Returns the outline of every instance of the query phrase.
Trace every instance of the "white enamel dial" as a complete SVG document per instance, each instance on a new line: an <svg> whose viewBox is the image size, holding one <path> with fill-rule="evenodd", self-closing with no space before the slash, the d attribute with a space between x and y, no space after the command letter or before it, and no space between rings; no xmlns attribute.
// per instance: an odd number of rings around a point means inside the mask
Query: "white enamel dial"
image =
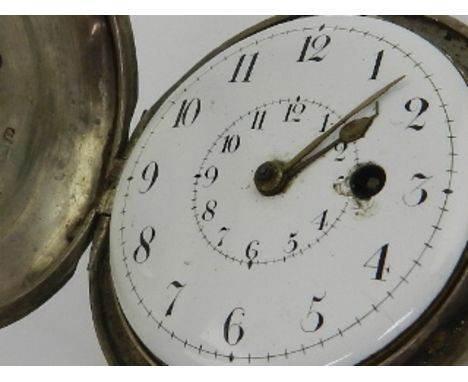
<svg viewBox="0 0 468 382"><path fill-rule="evenodd" d="M110 233L112 278L122 311L137 336L155 357L166 364L268 365L273 364L356 364L384 348L417 320L443 288L456 267L468 237L467 172L468 130L463 125L468 119L466 82L447 58L431 44L406 29L379 19L359 17L312 17L283 22L239 41L211 58L181 82L154 113L128 159L116 193ZM378 114L364 137L346 145L341 142L299 173L280 194L265 196L258 191L253 178L260 164L271 160L288 161L314 139L328 130L344 115L380 88L404 75L403 79L378 99ZM369 197L361 196L355 186L364 177L365 186L379 178L381 188ZM352 118L375 115L374 102Z"/></svg>

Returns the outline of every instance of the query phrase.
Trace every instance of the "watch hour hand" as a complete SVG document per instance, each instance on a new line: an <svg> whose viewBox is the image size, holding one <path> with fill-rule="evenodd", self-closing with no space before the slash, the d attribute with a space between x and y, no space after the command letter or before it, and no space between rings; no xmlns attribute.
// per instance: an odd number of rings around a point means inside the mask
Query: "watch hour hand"
<svg viewBox="0 0 468 382"><path fill-rule="evenodd" d="M349 143L354 141L363 137L375 118L379 113L379 107L377 101L382 96L391 88L406 77L403 75L384 86L364 100L338 121L335 125L315 139L290 160L286 162L277 161L277 160L265 162L257 168L254 178L255 184L259 192L266 196L270 196L275 195L283 191L290 180L302 170L323 155L340 142ZM348 123L349 119L370 105L376 101L375 112L373 116L356 119ZM339 138L317 152L313 153L328 137L340 128Z"/></svg>
<svg viewBox="0 0 468 382"><path fill-rule="evenodd" d="M371 117L364 117L350 121L343 126L339 133L339 137L323 148L309 157L307 157L289 170L289 176L292 177L319 158L324 155L330 150L334 148L337 144L342 143L348 144L363 138L376 117L379 115L379 110L378 101L376 101L375 112Z"/></svg>

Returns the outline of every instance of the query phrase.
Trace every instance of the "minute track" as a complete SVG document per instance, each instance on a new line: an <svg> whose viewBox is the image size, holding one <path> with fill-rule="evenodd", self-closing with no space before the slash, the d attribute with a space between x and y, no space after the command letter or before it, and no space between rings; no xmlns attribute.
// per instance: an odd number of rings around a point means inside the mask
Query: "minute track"
<svg viewBox="0 0 468 382"><path fill-rule="evenodd" d="M232 130L244 135L251 130L249 117L256 116L257 112L261 111L268 114L274 108L281 108L284 112L287 106L301 103L308 106L307 107L310 114L310 108L316 108L331 116L338 120L339 116L329 107L322 102L314 100L310 100L304 97L298 96L297 97L281 98L275 101L265 102L241 115L218 135L212 145L207 149L207 153L204 157L195 177L192 200L193 204L191 208L197 227L203 238L214 253L220 255L224 258L245 267L250 270L256 266L276 264L282 264L291 259L301 256L306 253L317 244L325 237L329 236L330 233L342 219L350 202L344 201L341 208L336 209L336 214L327 224L327 229L320 228L319 232L313 235L314 239L304 243L291 253L286 254L279 248L277 257L271 256L266 260L261 258L251 261L238 255L234 255L232 251L227 251L215 244L219 240L215 238L211 240L208 234L205 233L207 225L212 224L211 222L205 222L200 219L201 211L205 207L199 206L200 192L207 193L203 187L199 187L199 183L202 182L202 174L206 171L206 167L213 163L214 159L208 160L219 150L219 146L223 140ZM271 121L267 119L267 126L257 134L270 132L275 130L280 122L277 116L276 120ZM354 164L359 162L358 149L356 144L351 144L352 148ZM313 119L302 123L311 126L311 134L315 133L312 127L315 121ZM333 161L334 156L330 159L331 153L329 158L324 160L329 160ZM218 169L222 175L222 167ZM345 164L339 163L342 168ZM235 232L231 232L230 235L235 235ZM235 158L230 160L235 162ZM238 186L233 183L233 187Z"/></svg>
<svg viewBox="0 0 468 382"><path fill-rule="evenodd" d="M131 254L135 246L135 239L130 236L131 227L135 227L135 216L130 216L136 193L140 179L141 168L147 161L144 156L133 162L133 170L127 174L129 178L126 191L123 195L122 212L120 228L127 227L120 231L121 237L120 243L123 255L121 259L128 276L130 295L137 307L143 306L145 319L154 322L155 326L171 342L176 343L180 348L197 354L203 362L204 356L210 359L231 364L254 364L263 362L271 364L280 359L289 362L302 356L311 357L318 356L316 349L321 349L325 352L342 338L347 338L357 328L367 328L377 315L383 321L392 300L399 302L403 300L406 294L419 285L418 280L429 267L425 264L430 263L432 251L437 251L439 243L439 237L443 236L449 220L445 215L456 209L449 201L457 197L457 183L452 182L458 175L455 165L463 155L461 148L457 147L457 155L453 155L457 141L456 135L452 130L452 125L456 127L457 118L452 116L449 110L453 106L453 102L443 100L447 91L441 90L443 82L436 71L425 71L425 60L418 60L416 53L408 53L404 51L405 44L391 43L388 37L378 36L367 29L336 27L327 23L321 23L319 27L310 28L306 30L317 30L321 28L321 32L334 31L360 35L364 39L372 39L388 46L392 51L400 53L402 60L410 60L411 65L418 74L412 74L430 86L432 92L440 99L440 109L444 112L445 130L444 135L450 137L440 141L445 151L446 165L443 172L428 172L423 168L412 168L410 174L421 173L433 175L431 182L437 182L433 187L431 183L425 186L428 190L430 206L422 205L427 211L431 211L431 219L424 222L425 236L418 235L419 253L409 253L406 268L402 267L398 268L391 264L393 277L382 286L379 293L372 292L373 296L364 310L362 307L356 308L351 303L349 306L349 319L347 324L344 319L339 324L327 326L314 338L297 340L295 344L285 342L276 349L271 348L264 351L259 351L252 347L240 350L232 347L232 351L222 350L222 347L211 346L198 338L196 334L188 335L184 328L174 319L163 321L157 317L161 317L161 308L154 299L154 294L148 294L142 286L141 280L135 278L147 271L138 265L133 264ZM197 158L203 158L200 167L194 171L192 166L186 182L191 187L191 195L184 200L189 203L183 203L185 216L192 215L196 223L193 231L209 246L207 251L195 253L194 262L199 257L207 258L207 268L213 267L222 270L231 268L236 269L229 264L237 263L245 274L266 274L270 268L259 266L278 263L276 267L271 267L273 274L277 275L275 268L281 268L282 264L304 263L306 257L314 258L326 257L335 268L330 269L339 272L338 265L344 259L359 255L366 257L368 252L376 249L365 249L364 253L353 252L347 253L346 248L328 253L314 252L315 243L321 243L323 238L328 237L323 243L332 243L331 237L336 238L333 232L338 232L342 226L349 227L352 221L368 219L370 215L356 211L357 207L352 197L344 197L345 203L337 210L333 220L328 221L327 228L320 232L321 237L309 238L304 241L290 254L281 253L285 246L289 234L296 231L295 227L289 227L284 233L283 247L278 246L278 254L276 258L261 257L261 251L255 259L251 253L251 270L248 266L250 259L242 257L245 246L253 239L262 244L266 240L256 236L251 237L244 243L239 243L238 252L234 253L232 245L228 243L236 233L228 223L222 219L222 198L217 200L215 209L216 215L213 222L206 222L201 220L207 200L214 200L214 195L202 189L204 173L209 166L214 164L210 162L214 155L221 155L219 146L227 134L232 132L243 123L247 124L245 129L251 128L248 121L257 111L288 104L295 100L296 94L289 97L282 96L275 101L267 102L257 102L258 106L243 114L233 123L216 135L212 135L216 141ZM352 149L348 148L347 153L350 157L351 165L344 166L348 169L360 163L360 157L367 158L368 147L361 149L361 144L356 144ZM230 53L224 56L221 61L214 65L210 65L211 69L197 73L197 82L202 83L205 75L209 75L209 71L213 70L223 63L227 65L238 62L236 53ZM257 39L256 49L260 49L263 41L274 41L277 36L291 36L296 33L300 33L301 29L292 29L278 33L270 34L264 39ZM140 154L151 149L152 145L151 140L158 136L155 123L151 130ZM246 338L256 334L247 323L254 313L251 309L246 311L247 317L242 324L246 331ZM315 101L308 100L305 96L301 96L301 100L318 108L323 107L329 112L332 108L327 106L325 100ZM213 236L221 226L230 230L224 238L224 246L218 246L219 238ZM172 118L168 118L171 108L163 108L160 114L155 115L161 122L168 120L167 124L173 123ZM148 266L159 264L158 256L168 256L160 249L154 249L155 256L148 259ZM268 123L269 114L267 113L260 133L269 134L273 128ZM398 133L403 135L404 129L398 130L397 122L387 128ZM256 291L252 287L239 296L245 298ZM395 200L399 202L406 189L410 189L407 183ZM390 252L390 261L397 261L398 253ZM387 53L379 70L378 79L382 75ZM189 81L184 88L188 94L193 85ZM219 180L224 175L222 166L215 163L219 168ZM208 225L213 223L219 217L216 227L209 231ZM187 228L183 228L181 238L191 232ZM248 43L236 52L244 51L248 53ZM155 205L147 204L147 209L158 211ZM272 317L264 317L266 326L272 321ZM262 61L257 61L251 79L255 78L255 70ZM329 207L325 206L319 211L312 211L311 215L315 215ZM370 281L369 286L376 290L380 287ZM155 227L157 234L163 229L163 224ZM241 137L240 150L245 142L244 136L239 133ZM395 182L393 173L388 172L390 181ZM407 207L414 208L412 214L419 214L418 207ZM148 224L148 223L138 225L137 231ZM230 310L237 306L244 306L234 302ZM219 320L221 324L227 315L223 315ZM232 76L232 64L227 72ZM255 224L249 229L255 234ZM328 319L330 313L324 309L324 313ZM173 103L175 108L180 104L177 100ZM168 168L161 166L161 174ZM202 309L208 309L210 304L205 304ZM179 280L179 274L170 276ZM294 261L288 261L294 257L301 258ZM409 140L417 135L407 135ZM238 155L235 153L225 153L224 155ZM124 256L126 247L129 256ZM368 273L363 272L364 278L368 277ZM330 192L335 192L329 184ZM274 282L270 289L274 292ZM155 191L158 185L159 178L155 185ZM180 306L184 309L186 301ZM433 128L429 124L425 129ZM271 256L271 250L265 256ZM152 150L156 155L159 150ZM248 184L241 187L248 189ZM230 250L223 250L231 245ZM323 158L325 162L331 158ZM375 215L378 212L370 210ZM379 247L386 241L381 241ZM165 299L161 293L160 299ZM226 259L227 266L223 265ZM294 125L287 127L293 129ZM400 102L406 102L408 98ZM432 101L431 105L437 105ZM334 295L329 293L330 298ZM260 53L258 60L262 57ZM347 175L345 170L343 176ZM312 256L301 256L308 254ZM360 265L361 261L356 260ZM149 138L154 134L154 138ZM193 174L197 175L194 179Z"/></svg>

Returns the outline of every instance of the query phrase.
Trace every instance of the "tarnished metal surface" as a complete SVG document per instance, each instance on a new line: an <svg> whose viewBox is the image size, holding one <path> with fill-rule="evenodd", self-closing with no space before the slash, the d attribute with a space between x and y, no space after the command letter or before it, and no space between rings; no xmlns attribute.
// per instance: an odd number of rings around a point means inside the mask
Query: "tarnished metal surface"
<svg viewBox="0 0 468 382"><path fill-rule="evenodd" d="M88 243L99 198L107 183L105 174L110 165L110 159L126 141L121 138L125 135L136 98L136 67L131 32L128 19L87 16L59 17L8 17L0 17L0 316L0 327L7 325L28 313L54 294L71 275L81 254ZM127 78L123 79L122 71L128 71ZM132 63L123 64L124 59Z"/></svg>

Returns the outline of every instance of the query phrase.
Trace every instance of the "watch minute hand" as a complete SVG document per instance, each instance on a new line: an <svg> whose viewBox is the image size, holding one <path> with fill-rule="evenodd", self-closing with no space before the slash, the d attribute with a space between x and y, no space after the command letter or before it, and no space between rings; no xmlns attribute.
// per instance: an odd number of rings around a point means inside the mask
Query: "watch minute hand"
<svg viewBox="0 0 468 382"><path fill-rule="evenodd" d="M306 167L335 147L339 143L343 143L348 144L364 137L367 131L372 124L374 119L379 115L378 106L378 101L376 101L376 110L374 115L353 120L345 124L339 132L339 137L323 148L302 160L293 167L289 169L288 176L292 177L301 171Z"/></svg>
<svg viewBox="0 0 468 382"><path fill-rule="evenodd" d="M337 122L336 124L313 141L302 150L294 157L283 165L283 172L286 173L297 164L305 157L309 154L314 150L334 132L342 126L353 116L368 106L376 101L385 93L404 78L406 77L404 75L394 80L367 98L354 108Z"/></svg>

